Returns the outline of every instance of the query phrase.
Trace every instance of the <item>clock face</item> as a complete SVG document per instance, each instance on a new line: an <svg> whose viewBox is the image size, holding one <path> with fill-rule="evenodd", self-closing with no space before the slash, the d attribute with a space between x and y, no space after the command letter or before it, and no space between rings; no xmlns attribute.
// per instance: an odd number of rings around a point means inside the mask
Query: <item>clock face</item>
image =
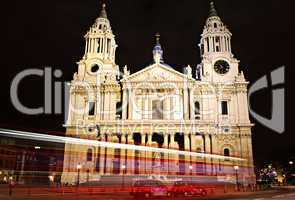
<svg viewBox="0 0 295 200"><path fill-rule="evenodd" d="M217 61L214 65L214 69L216 73L217 72L219 74L225 74L229 72L230 68L230 66L228 62L223 60L221 60Z"/></svg>
<svg viewBox="0 0 295 200"><path fill-rule="evenodd" d="M90 67L90 72L93 73L97 73L98 72L100 68L99 65L95 64Z"/></svg>

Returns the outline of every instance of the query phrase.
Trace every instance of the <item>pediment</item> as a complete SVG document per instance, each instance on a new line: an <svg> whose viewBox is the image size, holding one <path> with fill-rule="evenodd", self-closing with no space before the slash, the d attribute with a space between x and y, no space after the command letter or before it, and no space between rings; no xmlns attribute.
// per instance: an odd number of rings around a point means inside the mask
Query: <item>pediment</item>
<svg viewBox="0 0 295 200"><path fill-rule="evenodd" d="M121 81L126 82L181 82L190 80L194 80L192 79L187 77L187 75L181 73L175 70L168 66L160 64L154 64L133 74L129 75L131 76L126 77Z"/></svg>

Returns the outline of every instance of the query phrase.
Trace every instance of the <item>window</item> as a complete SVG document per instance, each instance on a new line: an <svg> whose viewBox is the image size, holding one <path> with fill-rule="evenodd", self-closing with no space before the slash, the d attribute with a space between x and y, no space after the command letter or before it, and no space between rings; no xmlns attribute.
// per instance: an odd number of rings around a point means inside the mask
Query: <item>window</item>
<svg viewBox="0 0 295 200"><path fill-rule="evenodd" d="M205 54L204 53L204 44L201 44L201 55Z"/></svg>
<svg viewBox="0 0 295 200"><path fill-rule="evenodd" d="M116 115L117 119L122 119L122 104L123 103L119 102L117 103L116 104Z"/></svg>
<svg viewBox="0 0 295 200"><path fill-rule="evenodd" d="M154 100L153 102L152 100L152 109L153 113L152 115L152 119L159 120L163 119L163 101L158 100Z"/></svg>
<svg viewBox="0 0 295 200"><path fill-rule="evenodd" d="M98 44L97 53L100 53L101 49L101 40L102 39L98 38Z"/></svg>
<svg viewBox="0 0 295 200"><path fill-rule="evenodd" d="M228 160L230 159L226 157L231 157L230 156L230 150L227 148L225 148L224 151L224 156L227 158L223 159L226 161L230 161Z"/></svg>
<svg viewBox="0 0 295 200"><path fill-rule="evenodd" d="M195 119L200 119L200 115L199 117L200 113L200 104L197 100L197 102L195 102Z"/></svg>
<svg viewBox="0 0 295 200"><path fill-rule="evenodd" d="M222 101L221 104L222 115L228 115L228 102L226 101Z"/></svg>
<svg viewBox="0 0 295 200"><path fill-rule="evenodd" d="M224 151L224 155L225 157L229 157L230 155L230 150L227 148L225 148Z"/></svg>
<svg viewBox="0 0 295 200"><path fill-rule="evenodd" d="M210 45L209 40L210 39L206 38L207 50L209 53L210 51Z"/></svg>
<svg viewBox="0 0 295 200"><path fill-rule="evenodd" d="M111 40L109 39L107 39L107 53L110 53L111 45Z"/></svg>
<svg viewBox="0 0 295 200"><path fill-rule="evenodd" d="M90 116L94 116L95 114L95 102L89 102L89 106L88 115Z"/></svg>
<svg viewBox="0 0 295 200"><path fill-rule="evenodd" d="M92 154L92 149L88 149L87 154L87 161L92 161L92 156L93 152Z"/></svg>
<svg viewBox="0 0 295 200"><path fill-rule="evenodd" d="M220 52L220 37L218 36L215 38L216 42L216 51L219 52Z"/></svg>

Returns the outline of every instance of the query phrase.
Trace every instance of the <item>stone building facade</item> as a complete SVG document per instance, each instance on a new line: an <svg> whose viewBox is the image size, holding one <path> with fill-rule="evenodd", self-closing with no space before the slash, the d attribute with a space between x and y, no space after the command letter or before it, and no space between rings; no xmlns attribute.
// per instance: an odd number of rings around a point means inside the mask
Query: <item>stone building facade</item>
<svg viewBox="0 0 295 200"><path fill-rule="evenodd" d="M221 20L212 2L210 6L210 13L205 25L199 46L201 51L202 63L195 67L188 66L184 69L184 73L180 73L164 62L164 53L160 43L160 35L156 35L156 44L153 50L153 63L132 75L126 65L120 72L120 68L115 61L117 44L104 5L100 15L85 36L86 43L84 56L78 64L78 71L70 85L70 109L66 129L66 136L97 141L134 145L134 150L129 150L86 145L66 144L65 150L62 182L73 183L77 182L77 169L81 180L93 180L103 176L118 175L146 175L159 174L167 176L198 176L207 175L219 177L234 177L234 172L233 166L239 166L241 180L248 182L253 182L254 178L251 132L252 125L249 119L247 92L248 83L239 68L239 61L234 57L231 47L231 33ZM216 155L216 157L177 155L165 153L164 149L176 149L180 151L195 152L205 155ZM155 147L163 149L163 153L146 152L137 150L135 146Z"/></svg>

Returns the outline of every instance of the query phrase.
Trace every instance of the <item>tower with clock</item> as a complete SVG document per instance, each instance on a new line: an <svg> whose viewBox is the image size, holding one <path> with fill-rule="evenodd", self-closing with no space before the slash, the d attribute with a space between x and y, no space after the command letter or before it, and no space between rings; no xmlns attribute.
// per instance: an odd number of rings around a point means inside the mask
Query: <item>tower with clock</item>
<svg viewBox="0 0 295 200"><path fill-rule="evenodd" d="M211 2L210 7L210 12L203 31L200 44L202 61L202 71L201 75L203 81L215 83L232 83L239 74L239 62L234 56L232 52L231 43L231 37L232 35L228 28L225 26L221 19L218 15L213 2Z"/></svg>
<svg viewBox="0 0 295 200"><path fill-rule="evenodd" d="M202 180L201 173L204 178L215 175L216 181L223 180L232 182L236 179L232 166L239 166L239 173L244 184L249 183L255 183L251 131L252 125L249 118L247 91L248 83L239 68L239 62L232 53L231 44L231 34L218 15L212 1L210 7L210 13L205 25L200 44L202 63L198 65L196 79L192 75L192 67L188 66L185 73L180 73L164 61L164 52L159 40L161 35L157 34L156 44L152 51L153 63L132 74L127 66L121 68L122 77L119 68L115 61L115 54L117 46L104 4L100 14L85 36L85 54L78 64L78 71L75 75L70 85L70 95L68 119L65 125L67 137L86 139L85 143L65 143L64 161L62 177L62 183L76 184L78 180L74 166L81 166L79 181L84 182L100 180L110 181L121 176L122 180L132 180L135 176L144 178L161 176L174 179L176 175L183 179L196 178ZM174 153L171 157L170 150L178 150L182 153ZM99 144L92 141L100 141ZM187 152L184 156L183 151Z"/></svg>
<svg viewBox="0 0 295 200"><path fill-rule="evenodd" d="M120 85L118 80L120 76L120 71L119 67L115 62L115 58L117 46L110 22L107 16L106 5L103 3L99 17L97 18L84 37L85 39L85 52L83 58L78 63L78 72L74 74L74 79L71 83L71 92L70 99L71 107L74 107L75 112L71 111L68 117L71 122L75 124L81 124L81 117L90 114L95 114L95 116L89 116L87 120L114 120L116 117L116 104L121 101L120 89ZM77 112L78 108L87 108L88 112L85 111ZM92 126L95 127L94 123Z"/></svg>

